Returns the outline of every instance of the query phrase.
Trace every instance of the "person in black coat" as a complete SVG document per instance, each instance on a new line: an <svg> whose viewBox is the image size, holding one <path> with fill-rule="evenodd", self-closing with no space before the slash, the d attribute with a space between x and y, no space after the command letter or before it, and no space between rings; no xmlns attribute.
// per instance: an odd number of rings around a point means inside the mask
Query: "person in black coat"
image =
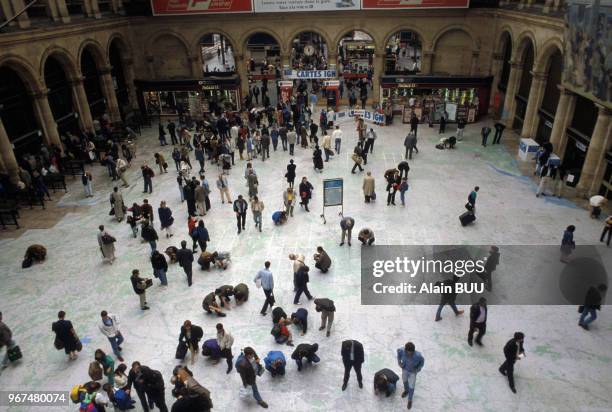
<svg viewBox="0 0 612 412"><path fill-rule="evenodd" d="M148 220L144 220L141 231L141 235L142 239L149 243L152 253L156 251L158 236L156 231L152 225Z"/></svg>
<svg viewBox="0 0 612 412"><path fill-rule="evenodd" d="M290 188L293 188L296 175L296 166L292 158L287 166L287 171L285 175L286 178Z"/></svg>
<svg viewBox="0 0 612 412"><path fill-rule="evenodd" d="M316 146L313 152L313 165L315 170L321 172L323 172L322 171L324 167L322 156L322 152L319 147L320 146Z"/></svg>
<svg viewBox="0 0 612 412"><path fill-rule="evenodd" d="M468 343L471 347L472 345L474 331L478 329L478 334L476 337L476 343L480 346L482 346L482 338L486 332L486 324L488 312L487 303L486 298L481 297L478 302L473 304L470 309L470 326L468 334Z"/></svg>
<svg viewBox="0 0 612 412"><path fill-rule="evenodd" d="M186 248L187 242L182 240L181 245L181 249L178 250L176 254L176 259L179 264L183 269L187 277L188 286L192 286L192 265L194 260L193 256L193 252L189 249Z"/></svg>
<svg viewBox="0 0 612 412"><path fill-rule="evenodd" d="M299 186L299 193L301 200L300 205L304 207L307 212L309 212L308 205L310 198L311 200L313 187L311 183L307 179L306 177L303 177L301 182Z"/></svg>
<svg viewBox="0 0 612 412"><path fill-rule="evenodd" d="M152 399L147 399L148 395L145 390L145 386L143 380L142 381L141 364L138 362L133 362L130 371L128 375L128 380L126 389L131 391L132 386L133 384L141 403L142 408L145 412L149 412L149 403L153 403Z"/></svg>
<svg viewBox="0 0 612 412"><path fill-rule="evenodd" d="M139 365L135 368L138 375L137 379L144 389L149 401L149 406L152 410L155 406L162 412L168 412L168 411L165 401L165 389L163 377L161 373L146 366L138 364Z"/></svg>
<svg viewBox="0 0 612 412"><path fill-rule="evenodd" d="M299 268L295 275L295 279L296 293L294 299L294 304L299 304L299 300L303 292L309 300L312 300L313 298L308 289L307 285L309 281L309 267L305 265Z"/></svg>
<svg viewBox="0 0 612 412"><path fill-rule="evenodd" d="M589 330L589 324L593 322L597 317L596 311L601 309L601 304L603 299L602 295L607 291L607 286L604 284L600 284L597 288L593 286L589 288L585 297L585 302L583 306L578 310L582 309L579 324L584 330ZM587 320L587 315L589 316Z"/></svg>
<svg viewBox="0 0 612 412"><path fill-rule="evenodd" d="M183 188L184 198L187 203L188 213L190 216L194 216L196 214L195 191L195 184L193 181L189 181Z"/></svg>
<svg viewBox="0 0 612 412"><path fill-rule="evenodd" d="M342 342L341 349L341 354L344 367L344 374L342 390L346 390L350 375L351 367L355 370L357 377L359 388L363 388L362 380L361 367L364 361L364 352L363 345L359 342L355 340L347 340Z"/></svg>
<svg viewBox="0 0 612 412"><path fill-rule="evenodd" d="M496 269L499 264L500 255L498 246L491 246L488 257L485 264L484 269L484 276L485 286L488 291L492 291L492 274Z"/></svg>
<svg viewBox="0 0 612 412"><path fill-rule="evenodd" d="M374 391L376 395L382 392L388 397L395 392L396 388L396 384L399 379L399 377L396 373L389 369L385 368L377 372L374 376Z"/></svg>
<svg viewBox="0 0 612 412"><path fill-rule="evenodd" d="M162 286L168 286L166 274L168 266L166 259L159 251L155 251L151 257L151 262L153 270L154 276L160 279Z"/></svg>
<svg viewBox="0 0 612 412"><path fill-rule="evenodd" d="M277 306L272 312L272 319L273 325L282 321L285 325L287 323L287 319L288 317L286 313L282 308Z"/></svg>
<svg viewBox="0 0 612 412"><path fill-rule="evenodd" d="M134 291L139 297L141 310L146 310L150 309L147 304L146 299L146 279L139 277L139 270L134 269L130 278L132 286Z"/></svg>
<svg viewBox="0 0 612 412"><path fill-rule="evenodd" d="M304 336L307 331L308 325L308 311L303 308L299 308L296 312L292 313L291 318L292 323L302 329L300 336Z"/></svg>
<svg viewBox="0 0 612 412"><path fill-rule="evenodd" d="M243 355L236 365L236 369L240 376L244 387L251 386L253 392L253 396L261 407L268 408L267 402L263 401L257 387L256 383L257 371L253 367L252 361L256 362L258 369L261 368L263 369L259 363L259 359L254 350L250 347L245 347L243 350Z"/></svg>
<svg viewBox="0 0 612 412"><path fill-rule="evenodd" d="M192 325L191 320L186 320L180 330L179 342L184 342L187 346L191 355L191 360L193 365L196 359L199 347L199 342L203 336L203 332L202 328L196 325Z"/></svg>
<svg viewBox="0 0 612 412"><path fill-rule="evenodd" d="M407 161L403 160L398 164L397 168L400 172L400 179L404 178L404 173L406 178L408 177L408 173L410 169L409 164Z"/></svg>
<svg viewBox="0 0 612 412"><path fill-rule="evenodd" d="M501 374L508 377L509 386L512 392L516 393L513 373L514 369L514 365L516 361L525 356L523 344L524 340L524 334L521 332L515 332L514 337L507 342L503 350L505 358L505 362L500 366L499 371Z"/></svg>
<svg viewBox="0 0 612 412"><path fill-rule="evenodd" d="M301 371L303 366L303 357L310 363L317 363L321 360L316 354L318 347L318 343L312 344L305 344L305 343L297 346L293 353L292 352L291 358L295 360L299 371Z"/></svg>
<svg viewBox="0 0 612 412"><path fill-rule="evenodd" d="M69 359L73 360L77 358L78 349L80 342L71 322L65 319L65 311L59 311L58 316L58 320L52 324L52 330L56 335L56 341L62 342L65 353L69 355Z"/></svg>
<svg viewBox="0 0 612 412"><path fill-rule="evenodd" d="M414 135L416 138L419 121L416 115L413 113L411 118L410 121L410 129L411 133L414 133Z"/></svg>

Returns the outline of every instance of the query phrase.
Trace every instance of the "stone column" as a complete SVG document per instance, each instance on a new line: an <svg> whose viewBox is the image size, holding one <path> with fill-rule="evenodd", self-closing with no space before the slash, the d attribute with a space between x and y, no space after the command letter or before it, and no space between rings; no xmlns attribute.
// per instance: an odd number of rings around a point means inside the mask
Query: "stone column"
<svg viewBox="0 0 612 412"><path fill-rule="evenodd" d="M331 65L335 65L338 70L337 64L338 56L336 53L329 53L328 56L328 64Z"/></svg>
<svg viewBox="0 0 612 412"><path fill-rule="evenodd" d="M2 160L3 166L5 170L8 174L12 183L17 184L20 180L18 170L18 166L16 158L14 153L12 144L10 142L9 138L3 125L2 119L0 117L0 159Z"/></svg>
<svg viewBox="0 0 612 412"><path fill-rule="evenodd" d="M596 172L601 160L604 158L607 147L606 146L611 130L611 124L612 110L609 109L596 103L599 108L599 112L595 126L590 141L585 160L577 187L578 195L584 197L589 197L594 193L591 189L599 183L595 179Z"/></svg>
<svg viewBox="0 0 612 412"><path fill-rule="evenodd" d="M51 16L50 16L53 21L60 21L63 23L70 23L70 17L67 8L65 0L48 0L47 7L50 12Z"/></svg>
<svg viewBox="0 0 612 412"><path fill-rule="evenodd" d="M24 0L0 0L0 8L2 9L2 13L5 17L8 20L14 17L18 13L24 9L26 4ZM16 18L18 19L12 21L9 25L16 25L20 28L24 29L30 27L30 21L26 11Z"/></svg>
<svg viewBox="0 0 612 412"><path fill-rule="evenodd" d="M135 78L134 69L134 62L132 58L127 58L122 60L123 72L128 93L130 105L134 110L138 110L138 99L134 82Z"/></svg>
<svg viewBox="0 0 612 412"><path fill-rule="evenodd" d="M111 8L114 14L122 14L124 10L122 0L111 0Z"/></svg>
<svg viewBox="0 0 612 412"><path fill-rule="evenodd" d="M281 53L281 63L283 67L281 67L281 71L284 67L285 66L289 66L290 68L290 54L285 53Z"/></svg>
<svg viewBox="0 0 612 412"><path fill-rule="evenodd" d="M83 79L79 77L79 78L71 80L72 90L72 97L75 107L75 109L79 115L79 123L82 129L86 131L94 131L92 116L90 110L89 105L86 94L83 84Z"/></svg>
<svg viewBox="0 0 612 412"><path fill-rule="evenodd" d="M471 65L470 70L470 75L474 76L478 75L480 71L479 68L479 59L480 51L472 51Z"/></svg>
<svg viewBox="0 0 612 412"><path fill-rule="evenodd" d="M559 85L560 95L556 111L550 138L550 142L553 146L553 152L563 159L567 142L567 137L566 130L571 121L574 111L576 99L576 95L567 89Z"/></svg>
<svg viewBox="0 0 612 412"><path fill-rule="evenodd" d="M508 128L511 128L514 118L516 104L515 97L518 88L523 69L522 63L511 62L510 66L511 66L504 104L502 118Z"/></svg>
<svg viewBox="0 0 612 412"><path fill-rule="evenodd" d="M99 8L98 1L96 0L83 0L83 10L86 17L92 17L97 19L101 19L101 14Z"/></svg>
<svg viewBox="0 0 612 412"><path fill-rule="evenodd" d="M34 111L41 129L42 129L46 144L50 145L52 144L58 147L63 151L62 144L59 135L58 128L48 102L47 96L48 90L40 91L33 94L34 100Z"/></svg>
<svg viewBox="0 0 612 412"><path fill-rule="evenodd" d="M492 84L491 85L490 102L491 108L494 101L494 98L498 90L498 85L500 80L502 67L503 67L503 54L499 53L494 53L492 57L492 62L489 74L493 76Z"/></svg>
<svg viewBox="0 0 612 412"><path fill-rule="evenodd" d="M381 78L384 74L384 68L385 50L377 50L373 56L373 74L372 79L373 85L372 98L374 103L380 104L382 100L381 92L380 87Z"/></svg>
<svg viewBox="0 0 612 412"><path fill-rule="evenodd" d="M560 9L561 5L561 0L553 0L553 6L552 10L555 12L556 12Z"/></svg>
<svg viewBox="0 0 612 412"><path fill-rule="evenodd" d="M541 104L546 85L547 76L545 73L535 72L531 71L532 78L523 126L521 132L521 137L528 138L534 138L538 126L539 120L537 112Z"/></svg>
<svg viewBox="0 0 612 412"><path fill-rule="evenodd" d="M99 80L101 84L102 92L104 96L106 105L111 122L121 122L121 116L116 95L114 84L112 78L111 72L112 68L109 66L101 68L98 72Z"/></svg>
<svg viewBox="0 0 612 412"><path fill-rule="evenodd" d="M430 50L423 50L422 53L422 58L420 74L427 75L433 74L432 73L432 69L434 56L434 52Z"/></svg>
<svg viewBox="0 0 612 412"><path fill-rule="evenodd" d="M240 98L242 99L248 95L249 89L248 73L245 59L243 54L234 53L234 58L236 66L236 70L238 75L240 79L240 91L241 95Z"/></svg>
<svg viewBox="0 0 612 412"><path fill-rule="evenodd" d="M543 13L549 13L553 4L553 0L546 0L544 5L543 10L542 8Z"/></svg>

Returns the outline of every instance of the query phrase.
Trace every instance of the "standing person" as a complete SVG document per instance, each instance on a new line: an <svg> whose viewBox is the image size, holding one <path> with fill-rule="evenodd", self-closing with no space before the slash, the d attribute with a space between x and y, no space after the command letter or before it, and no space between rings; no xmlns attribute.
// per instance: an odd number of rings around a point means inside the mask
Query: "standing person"
<svg viewBox="0 0 612 412"><path fill-rule="evenodd" d="M141 378L140 363L136 361L132 363L132 366L128 374L128 378L127 382L126 391L130 392L133 384L136 391L140 401L142 408L145 412L149 412L149 401L147 398L147 393L145 392L145 388L144 383Z"/></svg>
<svg viewBox="0 0 612 412"><path fill-rule="evenodd" d="M436 314L435 321L439 321L442 320L441 313L445 305L449 305L457 316L461 315L465 312L462 310L458 310L455 303L457 295L456 284L459 278L453 275L453 278L442 281L435 282L435 286L437 286L443 291L440 296L440 302ZM451 288L450 293L446 288Z"/></svg>
<svg viewBox="0 0 612 412"><path fill-rule="evenodd" d="M334 153L331 149L331 138L329 134L325 134L322 139L322 146L325 156L325 162L328 162L331 155L332 157Z"/></svg>
<svg viewBox="0 0 612 412"><path fill-rule="evenodd" d="M468 196L468 203L471 207L471 211L475 214L475 206L477 195L478 190L479 192L479 186L475 186L473 190L473 191L470 192Z"/></svg>
<svg viewBox="0 0 612 412"><path fill-rule="evenodd" d="M419 121L415 113L412 113L412 115L410 121L410 133L414 135L415 139L417 136L417 132Z"/></svg>
<svg viewBox="0 0 612 412"><path fill-rule="evenodd" d="M103 258L107 260L111 265L115 259L115 248L114 244L116 241L116 239L108 233L105 229L103 225L99 225L99 231L97 237L98 242Z"/></svg>
<svg viewBox="0 0 612 412"><path fill-rule="evenodd" d="M167 145L165 138L166 133L162 123L160 122L158 126L158 138L160 142L160 145L163 146Z"/></svg>
<svg viewBox="0 0 612 412"><path fill-rule="evenodd" d="M335 125L335 129L332 133L332 137L334 140L335 150L336 154L340 154L341 145L343 133L340 129L340 125Z"/></svg>
<svg viewBox="0 0 612 412"><path fill-rule="evenodd" d="M341 241L340 246L343 246L345 241L345 237L347 238L348 242L348 246L351 246L351 233L355 223L354 219L351 217L342 217L341 222L340 220L340 225L342 232Z"/></svg>
<svg viewBox="0 0 612 412"><path fill-rule="evenodd" d="M524 334L521 332L515 332L513 338L507 342L503 349L505 359L504 363L500 366L499 371L502 375L507 376L510 389L513 393L517 392L515 387L514 376L513 374L516 361L525 357L525 353L523 344L524 342Z"/></svg>
<svg viewBox="0 0 612 412"><path fill-rule="evenodd" d="M318 141L317 133L318 131L318 126L314 121L310 121L310 134L309 138L311 146L312 145L317 145ZM322 133L325 134L327 133Z"/></svg>
<svg viewBox="0 0 612 412"><path fill-rule="evenodd" d="M178 148L175 147L172 152L171 155L172 159L174 160L176 169L179 174L181 174L180 169L181 154Z"/></svg>
<svg viewBox="0 0 612 412"><path fill-rule="evenodd" d="M300 205L304 207L306 212L310 212L308 205L309 201L312 196L312 190L314 189L311 183L307 179L307 177L303 177L301 182L299 186L299 192L301 200Z"/></svg>
<svg viewBox="0 0 612 412"><path fill-rule="evenodd" d="M229 190L229 187L227 179L223 174L220 174L216 182L217 187L220 192L220 196L222 201L222 205L224 203L226 198L229 205L232 202Z"/></svg>
<svg viewBox="0 0 612 412"><path fill-rule="evenodd" d="M288 139L288 129L286 125L283 125L279 130L279 136L281 140L283 151L287 151Z"/></svg>
<svg viewBox="0 0 612 412"><path fill-rule="evenodd" d="M233 209L236 215L237 220L238 234L240 234L242 230L245 230L246 215L248 207L247 201L243 199L242 195L239 195L237 199L233 204Z"/></svg>
<svg viewBox="0 0 612 412"><path fill-rule="evenodd" d="M110 343L113 351L117 358L121 362L125 362L121 355L122 348L120 346L124 339L119 329L119 323L117 319L116 315L107 313L104 309L101 313L101 320L98 326L101 332L106 336Z"/></svg>
<svg viewBox="0 0 612 412"><path fill-rule="evenodd" d="M492 288L492 274L496 269L496 268L499 263L500 255L498 247L493 245L489 251L489 255L486 260L484 267L484 271L483 276L485 283L486 289L491 292Z"/></svg>
<svg viewBox="0 0 612 412"><path fill-rule="evenodd" d="M366 140L364 148L364 152L368 153L373 153L373 149L374 143L377 137L377 135L373 128L370 128L366 135Z"/></svg>
<svg viewBox="0 0 612 412"><path fill-rule="evenodd" d="M200 220L197 225L192 232L192 237L196 239L202 253L206 251L207 244L210 240L209 233L204 224L204 220Z"/></svg>
<svg viewBox="0 0 612 412"><path fill-rule="evenodd" d="M363 180L362 188L366 203L370 203L371 199L375 196L375 178L372 176L370 171L369 170Z"/></svg>
<svg viewBox="0 0 612 412"><path fill-rule="evenodd" d="M409 186L407 182L407 178L403 178L401 182L399 187L401 203L402 203L402 206L405 206L405 194L407 190L408 192Z"/></svg>
<svg viewBox="0 0 612 412"><path fill-rule="evenodd" d="M486 126L484 127L482 127L481 131L482 141L481 143L483 147L486 147L487 143L488 137L491 131L491 128Z"/></svg>
<svg viewBox="0 0 612 412"><path fill-rule="evenodd" d="M295 306L300 304L299 300L303 292L309 301L313 299L312 295L311 295L307 285L309 282L309 267L305 265L298 269L295 275L295 283L296 291L293 304L294 302Z"/></svg>
<svg viewBox="0 0 612 412"><path fill-rule="evenodd" d="M176 124L171 120L169 120L167 125L167 129L170 135L171 139L172 145L176 145L178 142L176 132ZM160 125L161 127L161 122ZM161 135L161 130L160 133Z"/></svg>
<svg viewBox="0 0 612 412"><path fill-rule="evenodd" d="M82 183L84 187L86 197L93 197L93 193L92 180L93 180L92 176L90 172L84 172L82 176Z"/></svg>
<svg viewBox="0 0 612 412"><path fill-rule="evenodd" d="M415 134L411 132L406 136L404 140L405 152L405 159L407 159L411 160L412 158L412 152L415 151L418 153L418 150L416 146L417 145L417 141L416 134Z"/></svg>
<svg viewBox="0 0 612 412"><path fill-rule="evenodd" d="M143 193L152 193L153 188L152 187L152 177L155 175L152 169L151 169L146 163L141 166L141 170L143 178L144 184L144 188Z"/></svg>
<svg viewBox="0 0 612 412"><path fill-rule="evenodd" d="M56 334L55 341L61 343L65 352L68 356L70 360L75 360L77 357L77 352L79 351L80 341L74 329L72 324L69 320L65 320L66 313L63 311L58 311L58 320L52 324L52 331Z"/></svg>
<svg viewBox="0 0 612 412"><path fill-rule="evenodd" d="M249 195L249 199L251 199L257 195L258 193L258 184L259 184L257 176L254 172L253 170L250 170L248 175L247 176L248 191Z"/></svg>
<svg viewBox="0 0 612 412"><path fill-rule="evenodd" d="M360 146L361 145L357 145L354 149L354 151L351 157L354 163L353 168L352 166L351 172L352 174L356 174L355 169L359 168L360 173L363 169L361 165L364 161L364 159L363 155L364 155L363 151Z"/></svg>
<svg viewBox="0 0 612 412"><path fill-rule="evenodd" d="M194 188L194 199L196 207L196 210L199 216L203 216L206 215L206 205L205 207L206 192L205 188L201 184L196 184Z"/></svg>
<svg viewBox="0 0 612 412"><path fill-rule="evenodd" d="M161 412L168 412L168 411L165 401L165 387L163 377L161 373L146 366L138 364L138 366L134 367L136 370L136 374L139 375L138 379L143 387L148 399L150 409L152 409L156 406Z"/></svg>
<svg viewBox="0 0 612 412"><path fill-rule="evenodd" d="M232 335L224 329L223 323L218 323L216 326L217 333L216 338L218 344L221 352L221 357L225 358L227 363L227 369L226 374L229 374L233 368L233 355L231 349L234 342L234 339Z"/></svg>
<svg viewBox="0 0 612 412"><path fill-rule="evenodd" d="M596 287L593 286L589 288L585 297L584 305L578 308L581 313L578 325L587 331L589 330L589 326L593 321L597 319L597 310L601 310L601 304L603 300L603 295L607 292L607 287L605 284L601 284Z"/></svg>
<svg viewBox="0 0 612 412"><path fill-rule="evenodd" d="M254 196L251 202L251 208L256 228L258 228L259 232L262 232L262 213L264 209L264 203L256 196Z"/></svg>
<svg viewBox="0 0 612 412"><path fill-rule="evenodd" d="M576 246L573 237L575 229L576 229L574 225L569 225L564 232L562 240L560 249L561 253L560 261L564 263L569 263L568 259L572 252L572 251Z"/></svg>
<svg viewBox="0 0 612 412"><path fill-rule="evenodd" d="M119 191L117 187L114 187L112 192L110 196L110 202L113 208L115 217L119 223L124 218L125 212L125 207L122 195Z"/></svg>
<svg viewBox="0 0 612 412"><path fill-rule="evenodd" d="M319 328L319 332L326 329L326 337L330 337L331 328L334 320L334 316L336 309L334 303L331 299L325 298L318 298L314 300L316 312L321 312L321 325Z"/></svg>
<svg viewBox="0 0 612 412"><path fill-rule="evenodd" d="M295 191L294 191L292 187L289 187L283 194L283 200L285 208L285 213L289 216L293 217L293 211L297 195Z"/></svg>
<svg viewBox="0 0 612 412"><path fill-rule="evenodd" d="M189 216L195 216L196 212L195 195L195 185L193 181L187 181L187 179L183 189L184 197L187 204L187 211Z"/></svg>
<svg viewBox="0 0 612 412"><path fill-rule="evenodd" d="M364 361L364 349L362 344L355 340L347 340L342 342L341 347L341 354L344 367L344 375L342 388L343 392L347 387L351 369L354 369L357 377L359 388L363 388L361 368Z"/></svg>
<svg viewBox="0 0 612 412"><path fill-rule="evenodd" d="M158 210L158 214L161 226L161 231L166 230L166 238L169 238L173 236L172 225L174 220L171 209L167 205L165 201L161 201Z"/></svg>
<svg viewBox="0 0 612 412"><path fill-rule="evenodd" d="M358 135L358 143L359 147L363 149L365 140L365 136L366 132L367 129L364 121L362 118L358 118L357 122L357 126L356 130Z"/></svg>
<svg viewBox="0 0 612 412"><path fill-rule="evenodd" d="M192 324L190 320L185 320L180 330L179 343L182 343L186 345L190 353L191 357L191 365L196 364L195 363L199 349L199 342L203 336L203 331L201 327Z"/></svg>
<svg viewBox="0 0 612 412"><path fill-rule="evenodd" d="M146 279L139 277L139 269L134 269L130 278L131 283L135 294L139 296L141 310L146 310L150 309L147 304L146 297L146 290L147 286L146 283Z"/></svg>
<svg viewBox="0 0 612 412"><path fill-rule="evenodd" d="M550 172L551 174L553 168L549 168L549 166L548 165L544 165L540 170L539 172L540 176L540 180L537 191L536 192L536 197L540 197L541 194L546 195L545 190L549 184L549 183L551 179Z"/></svg>
<svg viewBox="0 0 612 412"><path fill-rule="evenodd" d="M258 356L251 347L245 347L236 364L237 373L239 373L244 387L251 386L253 394L253 396L262 408L268 408L268 404L262 399L256 384L256 378L259 374L259 370L261 367Z"/></svg>
<svg viewBox="0 0 612 412"><path fill-rule="evenodd" d="M294 182L296 175L296 166L293 159L290 159L289 163L287 166L287 171L285 175L286 178L289 185L289 189L294 187Z"/></svg>
<svg viewBox="0 0 612 412"><path fill-rule="evenodd" d="M475 330L479 330L475 340L479 346L483 346L482 342L482 338L486 332L486 324L488 312L487 303L486 298L482 297L477 301L479 302L473 304L470 309L470 325L468 335L468 343L471 347Z"/></svg>
<svg viewBox="0 0 612 412"><path fill-rule="evenodd" d="M499 122L498 122L494 124L495 129L495 133L492 144L499 144L502 136L502 134L506 126L503 124Z"/></svg>
<svg viewBox="0 0 612 412"><path fill-rule="evenodd" d="M193 252L189 249L186 248L187 242L183 240L181 243L181 249L178 250L176 254L176 259L179 264L183 269L187 277L188 285L189 287L192 286L192 265L194 260L193 256Z"/></svg>
<svg viewBox="0 0 612 412"><path fill-rule="evenodd" d="M163 254L156 250L152 255L150 260L151 260L152 267L154 275L156 278L160 279L160 286L168 286L166 274L168 267L166 259Z"/></svg>
<svg viewBox="0 0 612 412"><path fill-rule="evenodd" d="M8 366L10 362L8 352L17 345L12 336L12 332L8 326L3 322L2 312L0 312L0 349L6 346L6 351L4 357L0 366L0 372Z"/></svg>
<svg viewBox="0 0 612 412"><path fill-rule="evenodd" d="M323 163L322 154L321 150L320 150L319 146L315 146L315 148L313 152L313 166L316 172L317 171L322 172L324 167Z"/></svg>
<svg viewBox="0 0 612 412"><path fill-rule="evenodd" d="M457 140L460 141L463 139L464 130L467 123L465 119L465 118L462 117L458 119L457 124Z"/></svg>
<svg viewBox="0 0 612 412"><path fill-rule="evenodd" d="M116 164L116 172L118 177L123 183L122 187L129 187L129 183L127 181L126 177L127 169L127 165L126 161L120 158L118 158Z"/></svg>
<svg viewBox="0 0 612 412"><path fill-rule="evenodd" d="M255 277L254 280L255 283L260 285L264 292L265 296L265 301L260 313L265 316L267 313L268 306L273 307L275 302L273 293L274 283L272 272L269 270L271 265L272 264L268 261L264 263L265 268L260 270Z"/></svg>
<svg viewBox="0 0 612 412"><path fill-rule="evenodd" d="M152 224L150 224L148 220L144 220L143 225L141 231L141 235L142 239L143 239L149 243L151 250L152 254L156 249L158 237L157 233Z"/></svg>
<svg viewBox="0 0 612 412"><path fill-rule="evenodd" d="M204 150L200 144L195 145L194 153L195 157L198 162L200 166L200 172L204 172L205 159Z"/></svg>
<svg viewBox="0 0 612 412"><path fill-rule="evenodd" d="M445 132L447 120L445 114L443 114L440 118L439 130L439 134L444 134Z"/></svg>
<svg viewBox="0 0 612 412"><path fill-rule="evenodd" d="M417 374L421 371L424 365L424 359L420 352L415 350L415 345L411 342L407 342L404 347L397 350L397 356L398 364L402 370L402 379L404 387L404 391L401 395L402 399L408 396L408 403L407 408L411 410L415 387Z"/></svg>
<svg viewBox="0 0 612 412"><path fill-rule="evenodd" d="M289 145L289 155L292 156L294 155L294 150L297 138L297 134L292 126L289 126L289 130L287 133L287 141Z"/></svg>
<svg viewBox="0 0 612 412"><path fill-rule="evenodd" d="M600 242L604 242L604 238L607 233L607 239L606 243L608 247L610 247L610 243L612 236L612 214L605 219L604 226L602 233L600 237Z"/></svg>

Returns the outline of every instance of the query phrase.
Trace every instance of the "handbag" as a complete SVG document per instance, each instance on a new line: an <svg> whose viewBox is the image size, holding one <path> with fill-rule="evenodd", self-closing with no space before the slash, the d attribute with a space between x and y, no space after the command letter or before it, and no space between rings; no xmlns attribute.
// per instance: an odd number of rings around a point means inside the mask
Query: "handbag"
<svg viewBox="0 0 612 412"><path fill-rule="evenodd" d="M249 391L246 386L245 388L244 386L240 388L239 393L239 398L244 401L246 401L250 399L251 397L252 391Z"/></svg>
<svg viewBox="0 0 612 412"><path fill-rule="evenodd" d="M146 279L144 283L145 285L144 289L147 289L153 285L153 283L152 279L148 278L149 279Z"/></svg>
<svg viewBox="0 0 612 412"><path fill-rule="evenodd" d="M56 335L54 342L54 347L58 350L64 349L65 346L64 345L63 341L61 341Z"/></svg>
<svg viewBox="0 0 612 412"><path fill-rule="evenodd" d="M81 340L77 337L76 336L77 341L75 346L77 351L78 352L82 351L83 347Z"/></svg>
<svg viewBox="0 0 612 412"><path fill-rule="evenodd" d="M376 192L372 192L371 197L370 195L371 200L376 200Z"/></svg>
<svg viewBox="0 0 612 412"><path fill-rule="evenodd" d="M175 357L176 359L183 360L186 356L188 349L186 342L182 341L180 341L178 345L176 350Z"/></svg>

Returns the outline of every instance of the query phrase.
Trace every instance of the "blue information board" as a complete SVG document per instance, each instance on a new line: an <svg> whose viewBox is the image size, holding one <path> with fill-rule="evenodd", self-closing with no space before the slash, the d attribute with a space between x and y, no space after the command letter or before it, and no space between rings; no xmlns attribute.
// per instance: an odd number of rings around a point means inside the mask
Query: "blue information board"
<svg viewBox="0 0 612 412"><path fill-rule="evenodd" d="M343 204L343 179L339 178L337 179L327 179L323 181L324 195L324 207L333 206L339 206Z"/></svg>

